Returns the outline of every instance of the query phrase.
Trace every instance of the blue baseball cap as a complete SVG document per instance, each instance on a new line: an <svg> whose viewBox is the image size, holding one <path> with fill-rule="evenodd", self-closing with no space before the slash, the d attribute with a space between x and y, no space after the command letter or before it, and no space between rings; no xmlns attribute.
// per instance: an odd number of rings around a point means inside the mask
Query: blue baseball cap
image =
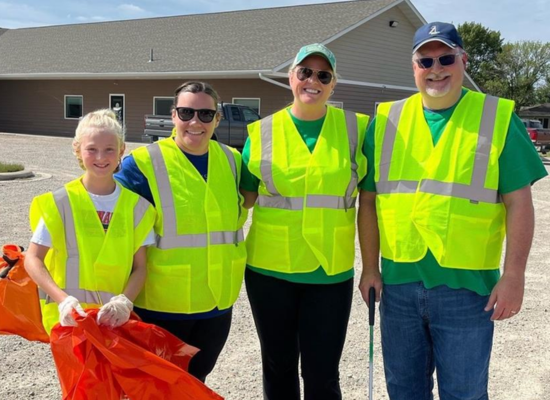
<svg viewBox="0 0 550 400"><path fill-rule="evenodd" d="M452 24L441 22L433 22L424 25L417 30L414 36L412 53L414 54L420 47L427 43L434 41L438 41L446 45L451 48L455 48L458 46L462 48L463 44L462 39L459 34L454 25Z"/></svg>
<svg viewBox="0 0 550 400"><path fill-rule="evenodd" d="M314 43L302 47L298 52L292 64L291 69L297 65L310 55L319 55L325 58L329 63L333 72L336 73L336 58L332 52L332 51L322 44Z"/></svg>

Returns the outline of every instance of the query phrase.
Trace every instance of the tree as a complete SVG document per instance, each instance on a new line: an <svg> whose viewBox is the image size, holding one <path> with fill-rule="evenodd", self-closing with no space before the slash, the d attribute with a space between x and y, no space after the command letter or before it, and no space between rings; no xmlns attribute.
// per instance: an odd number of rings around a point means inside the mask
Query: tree
<svg viewBox="0 0 550 400"><path fill-rule="evenodd" d="M522 106L532 105L538 102L537 95L537 90L542 86L545 79L550 73L550 43L544 43L537 41L523 41L521 42L505 44L497 59L498 76L486 82L486 88L489 93L506 98L513 99L516 103L516 111Z"/></svg>
<svg viewBox="0 0 550 400"><path fill-rule="evenodd" d="M484 90L487 82L495 79L498 73L497 66L498 55L502 52L503 40L501 37L500 32L491 30L478 23L472 22L468 22L458 25L457 29L463 40L464 49L468 54L468 73L476 83L479 86Z"/></svg>
<svg viewBox="0 0 550 400"><path fill-rule="evenodd" d="M550 103L550 71L546 77L545 76L544 83L537 87L536 92L536 99L535 103L538 104Z"/></svg>

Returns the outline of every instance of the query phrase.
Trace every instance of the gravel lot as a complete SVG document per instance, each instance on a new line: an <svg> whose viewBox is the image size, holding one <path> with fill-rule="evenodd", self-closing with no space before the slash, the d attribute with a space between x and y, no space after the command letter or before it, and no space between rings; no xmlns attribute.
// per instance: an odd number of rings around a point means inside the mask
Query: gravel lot
<svg viewBox="0 0 550 400"><path fill-rule="evenodd" d="M490 394L492 399L505 400L550 400L550 306L549 302L550 272L550 178L535 184L533 194L537 217L536 233L527 273L525 301L522 312L515 318L497 324L490 374ZM31 234L27 216L29 204L34 196L55 189L81 174L78 164L71 152L70 139L39 136L4 134L0 133L0 160L7 162L18 162L37 173L37 177L23 181L0 181L0 244L11 243L27 245ZM235 306L232 330L227 344L215 369L208 380L208 385L229 400L262 399L262 390L259 345L244 288ZM61 399L55 367L47 345L30 342L14 336L0 336L0 399ZM367 309L356 290L346 345L341 364L341 384L345 399L368 399L368 334ZM383 373L378 325L375 336L374 399L387 399ZM129 143L128 150L134 149L141 144Z"/></svg>

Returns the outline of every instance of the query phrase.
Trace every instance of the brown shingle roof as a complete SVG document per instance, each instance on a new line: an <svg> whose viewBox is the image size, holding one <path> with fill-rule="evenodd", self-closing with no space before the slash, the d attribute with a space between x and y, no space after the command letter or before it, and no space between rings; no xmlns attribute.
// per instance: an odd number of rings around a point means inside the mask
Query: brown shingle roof
<svg viewBox="0 0 550 400"><path fill-rule="evenodd" d="M230 12L122 21L6 30L0 38L0 76L9 74L76 73L90 74L113 73L148 73L202 71L270 70L290 59L301 45L325 40L397 1L393 0L360 0L354 1ZM154 51L154 62L148 62L151 47Z"/></svg>
<svg viewBox="0 0 550 400"><path fill-rule="evenodd" d="M533 117L546 116L550 116L550 103L545 103L537 105L534 106L522 107L518 114L522 117Z"/></svg>

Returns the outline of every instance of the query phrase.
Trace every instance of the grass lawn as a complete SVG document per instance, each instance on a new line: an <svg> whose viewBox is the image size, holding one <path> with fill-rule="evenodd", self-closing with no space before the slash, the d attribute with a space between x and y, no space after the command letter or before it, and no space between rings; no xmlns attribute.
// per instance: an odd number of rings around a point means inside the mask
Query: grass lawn
<svg viewBox="0 0 550 400"><path fill-rule="evenodd" d="M1 161L0 162L0 173L7 172L15 172L24 170L24 166L20 164L10 163L5 163Z"/></svg>

